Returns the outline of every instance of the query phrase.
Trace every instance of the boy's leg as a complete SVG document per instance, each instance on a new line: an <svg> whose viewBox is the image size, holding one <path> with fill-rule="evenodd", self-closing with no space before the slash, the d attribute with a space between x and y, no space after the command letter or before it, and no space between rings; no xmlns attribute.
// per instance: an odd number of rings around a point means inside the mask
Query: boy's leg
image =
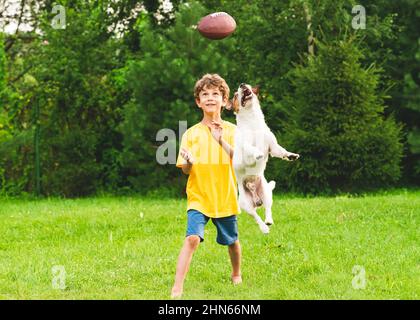
<svg viewBox="0 0 420 320"><path fill-rule="evenodd" d="M216 218L212 219L217 229L217 242L222 245L227 245L230 258L232 266L232 273L231 278L233 283L238 284L242 282L240 269L241 265L241 248L240 243L238 239L238 233L237 218L235 214L231 216L222 218Z"/></svg>
<svg viewBox="0 0 420 320"><path fill-rule="evenodd" d="M232 266L232 273L231 278L234 285L238 284L242 282L240 267L241 267L241 247L238 239L233 244L229 245L228 248L229 253Z"/></svg>
<svg viewBox="0 0 420 320"><path fill-rule="evenodd" d="M178 260L176 271L175 281L174 285L172 289L171 297L176 298L181 296L183 291L183 284L191 262L194 251L196 250L200 242L200 236L192 235L187 237L186 236L183 246L179 255Z"/></svg>
<svg viewBox="0 0 420 320"><path fill-rule="evenodd" d="M175 280L171 295L172 298L177 298L181 297L183 290L183 284L191 262L194 251L196 250L200 242L204 240L204 228L209 219L205 215L200 212L192 209L188 211L188 217L186 237L183 246L179 255L177 264Z"/></svg>

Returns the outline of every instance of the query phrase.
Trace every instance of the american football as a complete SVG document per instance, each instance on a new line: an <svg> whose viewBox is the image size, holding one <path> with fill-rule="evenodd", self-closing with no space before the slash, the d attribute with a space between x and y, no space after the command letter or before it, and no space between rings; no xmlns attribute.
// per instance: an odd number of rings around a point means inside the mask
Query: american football
<svg viewBox="0 0 420 320"><path fill-rule="evenodd" d="M223 12L217 12L208 15L202 18L199 22L197 28L200 33L205 37L211 39L216 40L225 38L230 35L235 31L236 27L236 23L233 17L227 13Z"/></svg>

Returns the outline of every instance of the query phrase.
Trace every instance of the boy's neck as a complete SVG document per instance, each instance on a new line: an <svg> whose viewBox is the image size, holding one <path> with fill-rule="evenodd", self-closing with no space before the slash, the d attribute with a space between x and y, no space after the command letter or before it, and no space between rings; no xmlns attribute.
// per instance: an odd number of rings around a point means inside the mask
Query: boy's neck
<svg viewBox="0 0 420 320"><path fill-rule="evenodd" d="M209 114L204 113L203 118L201 121L201 123L205 125L210 127L212 125L212 121L222 122L222 120L220 114L221 113Z"/></svg>

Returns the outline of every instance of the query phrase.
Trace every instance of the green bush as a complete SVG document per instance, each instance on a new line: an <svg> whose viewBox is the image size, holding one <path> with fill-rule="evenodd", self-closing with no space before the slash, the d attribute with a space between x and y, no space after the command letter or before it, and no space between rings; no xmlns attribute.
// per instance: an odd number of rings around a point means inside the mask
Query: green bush
<svg viewBox="0 0 420 320"><path fill-rule="evenodd" d="M400 179L400 162L402 155L401 133L400 128L391 117L386 120L383 115L384 108L381 94L377 90L379 79L378 72L373 65L366 69L358 62L362 54L352 40L345 41L334 41L330 44L319 44L318 56L310 57L306 64L297 66L290 74L293 90L286 96L283 105L287 118L284 122L285 133L279 142L288 149L301 154L302 158L294 163L278 163L275 171L290 190L314 193L358 191L371 188L390 185Z"/></svg>
<svg viewBox="0 0 420 320"><path fill-rule="evenodd" d="M121 155L121 161L124 175L128 177L129 185L136 191L144 193L157 188L175 189L182 193L185 187L185 181L180 171L174 164L160 165L156 160L156 150L163 142L156 142L156 135L158 131L165 128L173 130L178 137L179 121L187 121L188 127L198 122L202 116L201 110L196 106L193 93L195 81L206 73L218 73L222 75L226 74L229 66L227 58L222 54L232 43L229 38L222 42L210 41L202 37L193 27L204 13L204 8L196 3L192 3L188 6L182 6L176 16L175 24L161 34L152 29L149 20L145 16L139 20L138 31L142 34L141 41L142 54L134 60L129 61L125 69L126 75L126 81L131 90L133 98L124 108L124 120L120 127L123 138L124 149Z"/></svg>
<svg viewBox="0 0 420 320"><path fill-rule="evenodd" d="M118 40L111 37L107 28L104 10L100 4L85 5L77 9L68 8L66 12L69 23L65 30L52 29L49 24L43 26L45 32L44 37L49 41L38 48L42 54L38 58L33 75L41 85L35 94L40 106L40 118L41 140L40 150L41 156L42 193L46 195L59 195L71 197L94 194L99 190L109 190L119 184L119 166L116 151L121 145L121 138L116 129L121 117L122 97L116 88L113 76L113 70L121 67L125 48Z"/></svg>
<svg viewBox="0 0 420 320"><path fill-rule="evenodd" d="M0 143L6 140L10 135L8 131L9 117L4 107L7 99L6 73L6 55L4 50L3 35L4 34L0 33Z"/></svg>
<svg viewBox="0 0 420 320"><path fill-rule="evenodd" d="M1 32L0 34L0 98L1 98L6 86L5 75L6 77L6 56L4 50L3 36ZM2 106L1 104L0 107Z"/></svg>
<svg viewBox="0 0 420 320"><path fill-rule="evenodd" d="M45 140L40 144L43 149L41 163L43 169L41 173L42 189L42 193L46 195L59 195L69 197L82 196L91 194L95 192L100 184L99 178L103 165L97 162L95 153L98 139L94 131L84 130L77 128L72 128L71 130L62 132L59 134L52 134L44 135L50 137L46 142Z"/></svg>
<svg viewBox="0 0 420 320"><path fill-rule="evenodd" d="M33 130L25 130L7 138L0 142L0 193L3 195L18 195L27 192L32 192L34 189L34 160L33 137Z"/></svg>

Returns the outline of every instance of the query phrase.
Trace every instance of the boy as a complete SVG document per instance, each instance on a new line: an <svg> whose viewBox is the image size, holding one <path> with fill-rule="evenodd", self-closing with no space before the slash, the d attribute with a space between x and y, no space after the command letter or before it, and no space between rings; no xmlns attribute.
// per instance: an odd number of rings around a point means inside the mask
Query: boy
<svg viewBox="0 0 420 320"><path fill-rule="evenodd" d="M201 121L187 130L184 134L181 141L181 147L176 166L182 168L183 172L189 176L187 186L187 213L188 217L186 237L178 259L175 280L171 296L173 298L180 298L183 291L183 284L191 262L192 256L201 241L204 241L204 228L210 217L217 228L217 242L222 245L227 245L232 267L231 281L236 285L242 282L240 269L241 259L241 248L238 238L237 221L236 216L240 211L237 200L237 185L232 163L235 125L221 119L221 108L229 103L229 88L224 79L216 74L206 74L195 84L194 93L196 103L203 113L203 117Z"/></svg>

